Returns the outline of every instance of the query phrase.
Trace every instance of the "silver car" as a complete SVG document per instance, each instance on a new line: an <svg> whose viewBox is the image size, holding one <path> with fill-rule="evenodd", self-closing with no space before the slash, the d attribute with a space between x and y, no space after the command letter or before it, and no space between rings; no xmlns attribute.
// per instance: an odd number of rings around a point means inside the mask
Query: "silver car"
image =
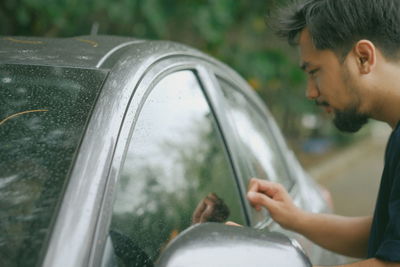
<svg viewBox="0 0 400 267"><path fill-rule="evenodd" d="M318 187L307 175L286 145L267 107L241 77L226 65L192 48L168 41L149 41L107 36L84 36L75 38L58 39L3 37L0 43L0 266L72 266L280 266L308 266L312 263L338 264L344 259L322 249L301 236L283 229L273 221L265 210L258 212L250 206L246 198L246 187L251 176L283 183L299 207L312 212L331 212ZM233 221L248 227L224 226L225 221Z"/></svg>

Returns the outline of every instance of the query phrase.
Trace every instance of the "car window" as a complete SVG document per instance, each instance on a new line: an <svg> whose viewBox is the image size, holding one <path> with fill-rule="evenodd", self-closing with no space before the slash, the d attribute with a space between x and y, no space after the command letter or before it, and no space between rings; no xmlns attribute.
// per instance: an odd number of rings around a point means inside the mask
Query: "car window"
<svg viewBox="0 0 400 267"><path fill-rule="evenodd" d="M13 65L0 65L0 224L0 266L37 266L39 255L45 246L45 241L57 210L57 205L62 195L62 190L66 181L93 105L106 73L102 71L73 68L60 68L40 66Z"/></svg>
<svg viewBox="0 0 400 267"><path fill-rule="evenodd" d="M246 222L238 187L214 118L196 75L191 71L179 71L164 77L153 89L145 101L136 122L118 184L110 232L112 241L121 266L152 266L152 263L167 244L182 231L194 223L209 221L220 222L232 220L242 224Z"/></svg>
<svg viewBox="0 0 400 267"><path fill-rule="evenodd" d="M267 119L246 96L229 83L220 78L218 79L222 89L227 109L228 120L239 137L239 143L241 152L238 154L242 161L247 161L250 167L250 172L245 178L245 184L248 184L248 178L255 177L265 179L283 184L288 189L292 187L293 182L289 175L280 147L276 141L268 123Z"/></svg>

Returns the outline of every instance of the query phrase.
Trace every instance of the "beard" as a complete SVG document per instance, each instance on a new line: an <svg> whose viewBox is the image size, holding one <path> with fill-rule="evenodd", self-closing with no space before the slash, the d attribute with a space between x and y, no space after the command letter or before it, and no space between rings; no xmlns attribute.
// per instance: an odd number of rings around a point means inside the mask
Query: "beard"
<svg viewBox="0 0 400 267"><path fill-rule="evenodd" d="M337 129L344 132L354 133L358 131L367 123L368 123L369 117L368 115L358 113L355 108L354 108L343 111L341 111L335 110L335 117L333 121L333 122Z"/></svg>

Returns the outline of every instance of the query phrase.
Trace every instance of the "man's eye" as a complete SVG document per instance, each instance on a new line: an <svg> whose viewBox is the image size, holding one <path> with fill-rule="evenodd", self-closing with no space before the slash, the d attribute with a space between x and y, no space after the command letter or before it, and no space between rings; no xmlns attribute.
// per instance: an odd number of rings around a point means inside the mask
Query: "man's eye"
<svg viewBox="0 0 400 267"><path fill-rule="evenodd" d="M314 69L308 72L310 76L312 76L320 70L318 69Z"/></svg>

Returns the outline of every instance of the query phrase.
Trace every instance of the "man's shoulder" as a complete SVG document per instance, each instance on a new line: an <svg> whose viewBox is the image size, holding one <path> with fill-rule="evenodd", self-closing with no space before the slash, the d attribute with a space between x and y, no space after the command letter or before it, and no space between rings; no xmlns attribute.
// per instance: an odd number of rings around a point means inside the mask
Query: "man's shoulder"
<svg viewBox="0 0 400 267"><path fill-rule="evenodd" d="M394 171L396 173L400 172L400 122L396 127L391 134L387 144L385 156L385 169L389 169L387 170L392 174L389 176L392 176ZM386 172L384 172L385 176Z"/></svg>
<svg viewBox="0 0 400 267"><path fill-rule="evenodd" d="M400 122L399 122L396 127L391 134L388 143L388 149L391 150L390 148L394 148L392 150L392 152L400 151Z"/></svg>
<svg viewBox="0 0 400 267"><path fill-rule="evenodd" d="M400 120L394 130L394 133L393 134L397 137L395 138L400 138Z"/></svg>

